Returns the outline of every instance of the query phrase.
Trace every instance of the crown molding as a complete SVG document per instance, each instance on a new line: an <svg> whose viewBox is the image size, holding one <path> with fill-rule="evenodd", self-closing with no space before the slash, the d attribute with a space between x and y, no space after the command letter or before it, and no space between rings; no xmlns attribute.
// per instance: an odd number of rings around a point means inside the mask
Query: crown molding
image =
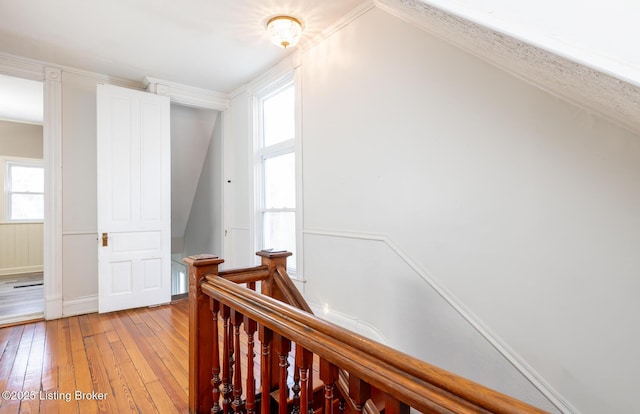
<svg viewBox="0 0 640 414"><path fill-rule="evenodd" d="M377 7L495 66L549 93L591 112L598 114L636 134L640 134L640 87L564 56L517 38L510 34L506 34L428 4L420 0L374 0Z"/></svg>
<svg viewBox="0 0 640 414"><path fill-rule="evenodd" d="M45 64L42 62L28 59L0 52L0 73L10 76L39 81L45 81L45 76L44 70Z"/></svg>
<svg viewBox="0 0 640 414"><path fill-rule="evenodd" d="M230 105L230 97L228 94L190 86L165 80L150 77L146 77L143 83L147 91L158 94L171 97L171 102L191 107L212 109L222 111L229 109Z"/></svg>
<svg viewBox="0 0 640 414"><path fill-rule="evenodd" d="M28 79L41 81L48 80L61 82L63 72L71 73L88 77L104 82L115 85L139 90L143 89L143 85L139 82L130 80L101 74L63 65L59 65L54 63L32 59L0 52L0 72L7 75Z"/></svg>
<svg viewBox="0 0 640 414"><path fill-rule="evenodd" d="M303 53L315 46L315 45L329 37L357 19L367 12L375 8L376 5L374 0L365 0L355 7L315 37L301 49L302 53Z"/></svg>
<svg viewBox="0 0 640 414"><path fill-rule="evenodd" d="M275 82L287 76L291 76L296 68L300 66L300 54L296 52L277 63L277 64L254 80L247 84L245 90L249 95L253 95L260 91L261 91L268 87Z"/></svg>

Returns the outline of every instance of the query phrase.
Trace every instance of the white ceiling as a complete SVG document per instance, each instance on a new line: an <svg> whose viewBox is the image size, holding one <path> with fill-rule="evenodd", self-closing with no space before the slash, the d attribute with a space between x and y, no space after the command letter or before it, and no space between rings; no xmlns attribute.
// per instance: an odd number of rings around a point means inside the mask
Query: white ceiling
<svg viewBox="0 0 640 414"><path fill-rule="evenodd" d="M98 1L76 0L0 0L0 52L136 81L151 77L225 93L232 92L278 62L292 51L278 48L271 44L264 28L267 19L278 14L291 14L302 20L305 28L299 48L309 44L348 12L364 3L395 3L405 5L428 4L488 27L633 84L640 85L640 49L636 44L640 36L640 25L635 23L640 13L640 1L622 0L540 0L534 1L490 0L184 0L108 0ZM0 101L9 97L12 107L17 101L5 90L0 90Z"/></svg>
<svg viewBox="0 0 640 414"><path fill-rule="evenodd" d="M231 92L280 60L291 51L276 48L269 42L264 26L269 17L279 14L291 14L302 20L305 26L301 48L333 23L366 0L110 0L98 1L76 0L0 0L0 52L78 68L127 79L141 81L146 76L222 92ZM546 0L528 1L494 0L403 0L404 3L425 3L466 18L491 28L640 86L640 49L636 44L640 34L637 18L640 14L640 1L622 0Z"/></svg>
<svg viewBox="0 0 640 414"><path fill-rule="evenodd" d="M305 26L301 47L362 2L363 0L172 0L110 0L98 1L76 0L0 0L0 51L20 56L128 79L141 81L147 76L221 92L231 92L279 61L291 51L278 48L271 43L265 30L266 19L279 14L290 14L300 19Z"/></svg>

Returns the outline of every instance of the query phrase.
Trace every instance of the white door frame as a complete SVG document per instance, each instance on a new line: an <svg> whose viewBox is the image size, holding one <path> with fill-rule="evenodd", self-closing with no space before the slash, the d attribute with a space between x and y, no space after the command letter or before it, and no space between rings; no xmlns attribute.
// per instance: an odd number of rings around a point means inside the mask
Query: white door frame
<svg viewBox="0 0 640 414"><path fill-rule="evenodd" d="M45 170L44 249L44 276L45 306L44 315L47 320L63 317L62 276L62 85L61 81L62 73L61 69L50 67L45 67L44 92L43 155Z"/></svg>
<svg viewBox="0 0 640 414"><path fill-rule="evenodd" d="M46 319L55 319L62 316L62 212L61 208L62 196L61 186L62 136L62 119L61 115L62 105L61 69L32 61L19 59L13 56L0 55L0 73L9 76L43 82L44 94L43 147L43 157L45 177L44 240L44 294L45 304L44 315Z"/></svg>

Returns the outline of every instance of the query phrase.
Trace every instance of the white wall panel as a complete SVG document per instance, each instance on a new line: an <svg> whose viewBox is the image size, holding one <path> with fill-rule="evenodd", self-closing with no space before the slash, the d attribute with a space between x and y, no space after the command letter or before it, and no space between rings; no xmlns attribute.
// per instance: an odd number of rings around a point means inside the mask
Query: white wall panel
<svg viewBox="0 0 640 414"><path fill-rule="evenodd" d="M0 223L0 275L34 272L43 270L43 223Z"/></svg>
<svg viewBox="0 0 640 414"><path fill-rule="evenodd" d="M96 164L97 160L96 137L96 86L99 80L95 78L65 71L62 76L63 130L62 150L64 167L62 171L63 205L63 233L88 231L97 232L97 196L96 189L97 177Z"/></svg>
<svg viewBox="0 0 640 414"><path fill-rule="evenodd" d="M95 310L97 310L98 276L98 260L97 255L98 237L97 233L64 233L63 238L63 298L64 302L72 302L78 299L91 298L95 303Z"/></svg>

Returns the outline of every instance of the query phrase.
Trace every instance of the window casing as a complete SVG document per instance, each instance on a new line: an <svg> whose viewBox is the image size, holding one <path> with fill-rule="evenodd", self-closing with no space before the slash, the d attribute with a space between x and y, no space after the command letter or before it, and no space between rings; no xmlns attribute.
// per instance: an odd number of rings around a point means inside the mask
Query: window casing
<svg viewBox="0 0 640 414"><path fill-rule="evenodd" d="M256 158L255 165L256 178L255 182L256 220L255 232L257 249L287 250L294 254L287 261L288 273L295 278L301 278L300 244L301 240L301 221L299 205L300 190L298 144L299 117L297 89L292 75L274 83L255 96L256 132L255 149Z"/></svg>
<svg viewBox="0 0 640 414"><path fill-rule="evenodd" d="M8 222L42 222L44 219L44 167L41 160L12 159L4 159L3 173L4 177L4 220Z"/></svg>

